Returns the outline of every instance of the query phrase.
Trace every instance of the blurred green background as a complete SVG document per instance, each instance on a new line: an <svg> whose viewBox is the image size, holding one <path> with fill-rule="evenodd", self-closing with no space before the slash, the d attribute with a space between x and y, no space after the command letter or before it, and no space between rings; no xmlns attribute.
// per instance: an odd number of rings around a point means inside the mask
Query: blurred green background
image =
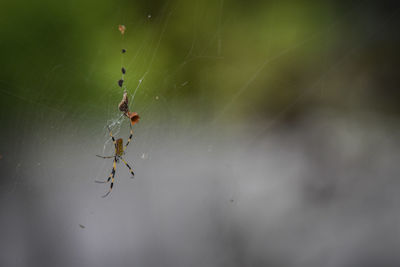
<svg viewBox="0 0 400 267"><path fill-rule="evenodd" d="M399 115L399 8L395 2L365 1L255 1L224 0L188 1L104 1L40 1L0 1L0 199L0 266L319 266L400 266L399 243L400 170ZM122 163L117 166L114 191L106 198L101 198L110 185L94 184L95 180L108 179L113 161L97 158L96 154L107 156L115 152L106 126L112 124L114 136L126 139L129 135L129 124L121 119L118 108L123 92L118 86L122 65L127 69L125 84L131 98L138 89L130 109L140 114L141 120L134 128L133 139L124 157L135 172L135 180ZM122 23L127 28L124 40L117 28ZM121 48L128 50L122 59Z"/></svg>
<svg viewBox="0 0 400 267"><path fill-rule="evenodd" d="M0 118L5 125L15 120L15 113L21 118L40 121L49 116L73 121L87 118L88 122L103 122L118 113L117 106L123 93L116 83L120 77L121 59L120 50L122 46L128 50L123 63L127 69L126 84L131 96L142 78L132 109L150 118L166 111L163 121L206 123L257 121L268 120L277 116L283 121L294 119L311 110L326 108L342 112L366 110L397 116L399 111L398 69L399 25L398 9L395 5L381 4L376 1L222 1L2 1L0 8L1 63L0 82ZM117 28L118 24L126 24L127 30L124 42ZM155 100L162 104L154 108Z"/></svg>

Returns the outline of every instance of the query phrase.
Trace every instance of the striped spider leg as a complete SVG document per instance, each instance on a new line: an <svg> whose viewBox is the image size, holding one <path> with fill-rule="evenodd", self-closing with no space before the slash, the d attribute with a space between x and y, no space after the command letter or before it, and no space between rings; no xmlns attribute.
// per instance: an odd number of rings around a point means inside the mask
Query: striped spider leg
<svg viewBox="0 0 400 267"><path fill-rule="evenodd" d="M122 157L125 153L125 151L131 141L133 134L132 126L130 130L130 135L127 142L125 146L123 146L123 139L121 138L115 140L114 136L113 136L111 131L109 127L108 129L111 137L112 138L115 149L115 154L112 156L105 156L95 155L97 156L104 159L114 158L113 165L113 167L111 173L106 181L100 181L96 180L95 182L100 183L107 183L111 181L110 187L108 192L104 195L101 197L105 197L108 196L111 192L113 187L115 174L116 170L116 163L121 159L129 170L132 176L134 176L134 173L132 169L129 165Z"/></svg>

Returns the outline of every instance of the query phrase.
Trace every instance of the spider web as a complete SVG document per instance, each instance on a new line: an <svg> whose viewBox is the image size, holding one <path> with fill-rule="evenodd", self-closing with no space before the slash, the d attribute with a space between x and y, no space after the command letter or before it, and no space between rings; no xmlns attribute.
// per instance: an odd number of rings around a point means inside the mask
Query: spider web
<svg viewBox="0 0 400 267"><path fill-rule="evenodd" d="M400 200L398 196L399 124L397 115L380 114L374 111L373 84L392 55L384 53L381 43L395 43L399 8L381 9L365 0L342 4L326 2L308 6L279 3L245 3L222 0L190 3L177 1L147 5L123 3L113 4L96 3L96 11L80 3L62 8L48 9L49 3L41 4L41 10L52 10L42 26L32 22L41 19L18 8L10 14L33 25L28 32L15 21L15 27L4 32L4 38L12 43L5 51L14 55L11 62L3 55L7 67L0 81L2 131L0 145L1 184L0 265L9 266L258 266L353 266L373 262L386 266L400 261L396 252L391 252L398 242L396 213ZM110 185L95 184L94 180L107 180L113 161L100 159L94 155L112 155L114 150L107 127L111 127L114 137L126 139L129 134L129 121L117 110L125 88L129 96L129 109L141 116L140 122L133 126L134 135L124 157L136 173L135 179L128 179L130 173L121 163L117 167L113 192L105 199L101 198ZM28 50L44 40L57 45L57 49ZM121 67L127 68L122 89L116 83L121 77ZM117 28L120 23L127 27L123 40ZM367 61L374 52L385 60ZM79 24L72 33L67 32L74 23ZM75 14L64 21L63 13ZM38 63L20 71L24 64ZM76 47L59 44L80 43Z"/></svg>

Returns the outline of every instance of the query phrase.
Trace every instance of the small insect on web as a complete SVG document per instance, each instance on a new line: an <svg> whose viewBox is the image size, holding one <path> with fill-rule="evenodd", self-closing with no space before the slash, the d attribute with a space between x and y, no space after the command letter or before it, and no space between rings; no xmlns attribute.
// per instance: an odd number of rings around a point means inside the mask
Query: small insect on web
<svg viewBox="0 0 400 267"><path fill-rule="evenodd" d="M110 128L107 127L111 138L113 142L115 150L114 155L110 156L105 156L95 155L101 158L106 159L112 158L114 159L111 173L106 181L94 181L100 183L107 183L111 181L109 191L102 197L106 197L110 194L113 187L116 169L116 164L121 160L122 160L131 173L132 177L134 176L134 172L130 166L123 157L129 144L130 144L133 134L132 126L138 122L140 117L136 112L130 112L129 108L128 95L126 88L125 88L123 93L123 97L121 101L118 106L119 110L130 120L130 135L127 142L124 147L122 138L115 139ZM119 87L123 88L124 77L126 70L123 65L121 69L122 74L122 78L118 82ZM123 37L126 29L124 25L119 25L118 29ZM122 49L122 54L126 53L126 49Z"/></svg>

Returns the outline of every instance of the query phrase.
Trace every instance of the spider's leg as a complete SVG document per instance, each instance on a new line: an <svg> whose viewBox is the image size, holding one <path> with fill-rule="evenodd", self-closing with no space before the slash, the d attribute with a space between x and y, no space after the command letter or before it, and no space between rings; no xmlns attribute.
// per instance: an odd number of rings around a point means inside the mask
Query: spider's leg
<svg viewBox="0 0 400 267"><path fill-rule="evenodd" d="M134 173L132 169L126 161L121 157L122 160L128 168L130 172L132 175L133 177L134 175Z"/></svg>
<svg viewBox="0 0 400 267"><path fill-rule="evenodd" d="M116 170L116 158L115 156L113 164L113 168L111 174L108 179L107 182L109 182L111 178L110 190L109 188L109 190L106 194L102 196L103 198L108 196L110 194L113 187L115 174Z"/></svg>
<svg viewBox="0 0 400 267"><path fill-rule="evenodd" d="M111 173L106 181L95 180L95 183L108 183L110 180L112 175Z"/></svg>
<svg viewBox="0 0 400 267"><path fill-rule="evenodd" d="M132 138L133 134L132 124L131 126L130 124L130 135L126 144L124 148L124 152L125 151L129 144Z"/></svg>
<svg viewBox="0 0 400 267"><path fill-rule="evenodd" d="M113 143L116 149L116 147L117 147L115 138L114 137L112 134L112 133L111 129L107 126L107 127L109 131L109 133L112 139Z"/></svg>
<svg viewBox="0 0 400 267"><path fill-rule="evenodd" d="M116 175L115 174L115 165L116 161L114 160L112 172L111 173L106 181L95 180L96 183L107 183L111 180L112 176Z"/></svg>
<svg viewBox="0 0 400 267"><path fill-rule="evenodd" d="M115 169L113 165L113 168L109 176L108 177L107 181L104 181L94 180L94 182L100 184L104 184L110 182L112 176L113 177L115 174Z"/></svg>
<svg viewBox="0 0 400 267"><path fill-rule="evenodd" d="M113 158L115 157L113 156L104 156L96 155L96 156L104 159Z"/></svg>

